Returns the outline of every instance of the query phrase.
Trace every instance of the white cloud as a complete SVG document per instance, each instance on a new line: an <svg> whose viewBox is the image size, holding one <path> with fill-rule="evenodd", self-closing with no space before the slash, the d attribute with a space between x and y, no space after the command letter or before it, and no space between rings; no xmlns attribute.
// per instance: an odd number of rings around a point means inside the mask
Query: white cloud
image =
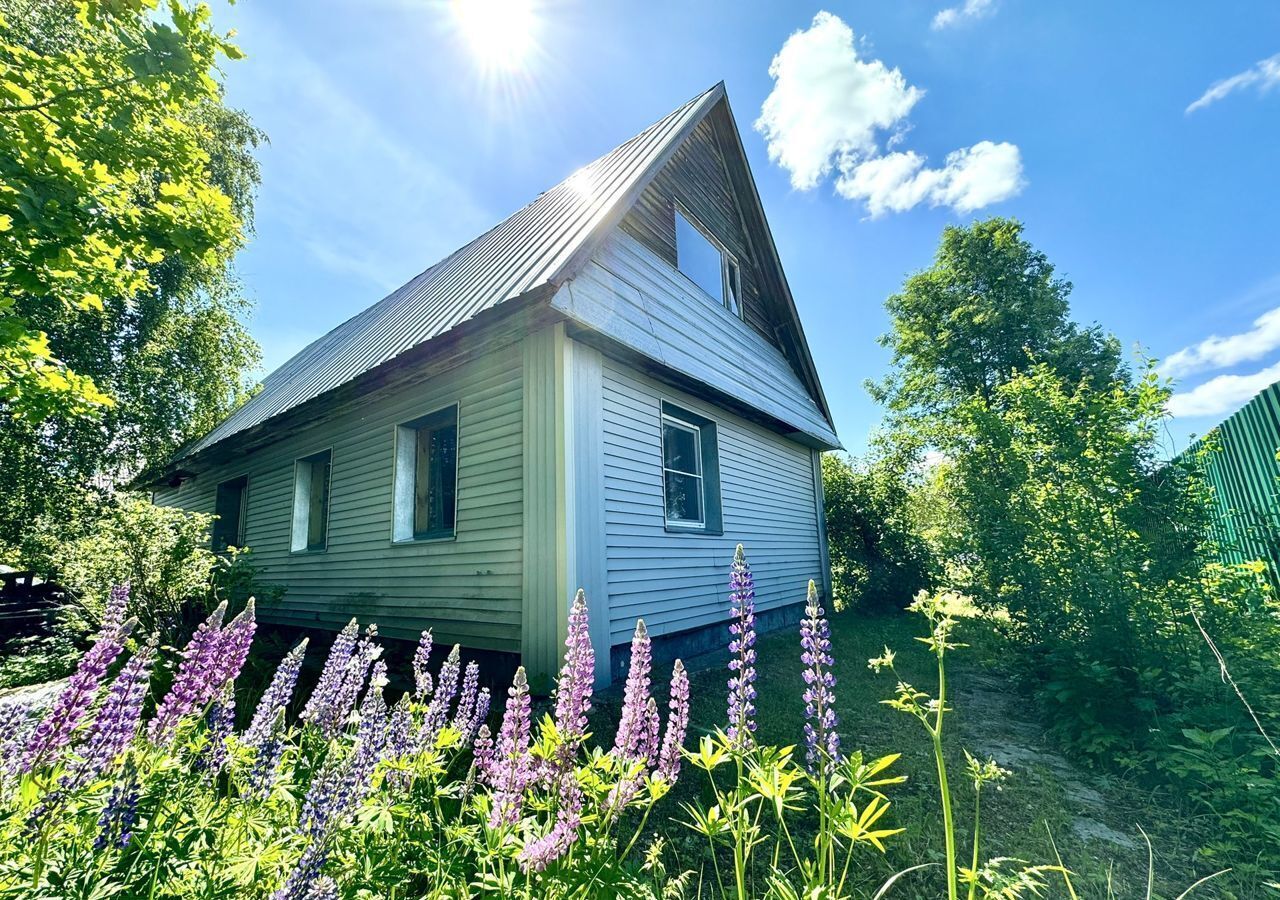
<svg viewBox="0 0 1280 900"><path fill-rule="evenodd" d="M838 160L841 164L873 155L878 151L877 132L895 128L925 93L907 83L899 69L891 69L879 60L860 59L851 28L836 16L822 10L814 18L810 27L791 34L773 60L768 71L775 83L755 125L766 139L770 159L789 170L794 188L813 189Z"/></svg>
<svg viewBox="0 0 1280 900"><path fill-rule="evenodd" d="M1222 416L1237 409L1259 392L1280 378L1280 361L1266 368L1251 374L1218 376L1188 391L1174 394L1170 399L1167 406L1169 413L1175 417Z"/></svg>
<svg viewBox="0 0 1280 900"><path fill-rule="evenodd" d="M1015 144L984 141L948 154L941 169L926 166L926 157L912 150L884 152L902 143L909 126L907 117L925 91L909 84L900 71L878 60L860 57L853 30L839 18L825 11L817 13L809 28L790 35L768 69L775 83L754 126L765 136L770 159L789 171L793 188L811 190L834 170L836 191L845 198L864 202L872 217L908 210L922 203L969 212L1016 195L1025 185L1020 149ZM980 12L991 0L968 0Z"/></svg>
<svg viewBox="0 0 1280 900"><path fill-rule="evenodd" d="M846 198L864 201L872 217L877 218L887 212L902 212L926 201L932 206L948 206L962 213L971 211L1015 196L1025 184L1020 151L1016 144L982 141L969 148L955 151L947 155L943 168L927 168L923 157L913 152L893 153L859 163L842 173L836 184L836 191Z"/></svg>
<svg viewBox="0 0 1280 900"><path fill-rule="evenodd" d="M995 0L967 0L961 5L947 8L938 12L932 21L933 30L939 30L959 24L966 20L972 20L986 17L995 12Z"/></svg>
<svg viewBox="0 0 1280 900"><path fill-rule="evenodd" d="M1249 330L1226 336L1212 335L1196 344L1182 349L1170 355L1160 366L1160 373L1169 377L1179 377L1200 371L1225 368L1244 362L1258 360L1280 347L1280 306L1264 313L1254 320Z"/></svg>
<svg viewBox="0 0 1280 900"><path fill-rule="evenodd" d="M1260 94L1280 86L1280 53L1260 61L1250 68L1233 76L1215 82L1196 100L1186 107L1185 113L1189 114L1199 109L1206 107L1236 91L1255 86Z"/></svg>

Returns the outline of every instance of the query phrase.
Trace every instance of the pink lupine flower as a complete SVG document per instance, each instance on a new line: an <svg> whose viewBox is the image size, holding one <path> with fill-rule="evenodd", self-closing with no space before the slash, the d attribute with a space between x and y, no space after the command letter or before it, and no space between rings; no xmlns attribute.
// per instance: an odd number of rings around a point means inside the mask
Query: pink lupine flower
<svg viewBox="0 0 1280 900"><path fill-rule="evenodd" d="M557 768L563 768L570 764L575 757L587 728L594 684L595 656L589 633L588 610L584 591L578 590L569 615L564 663L557 683L555 718L556 729L562 740L561 751L556 761Z"/></svg>
<svg viewBox="0 0 1280 900"><path fill-rule="evenodd" d="M675 660L670 687L670 710L668 715L666 728L656 770L656 774L669 784L673 784L677 779L681 762L681 754L688 726L690 713L690 688L689 679L682 661Z"/></svg>
<svg viewBox="0 0 1280 900"><path fill-rule="evenodd" d="M74 733L94 703L108 669L122 650L124 640L135 624L135 620L123 621L123 612L129 595L126 588L113 590L103 620L103 628L92 647L83 655L77 668L49 710L28 737L18 762L19 771L29 772L41 765L52 763L71 740Z"/></svg>
<svg viewBox="0 0 1280 900"><path fill-rule="evenodd" d="M754 685L756 674L754 580L741 543L736 549L731 569L730 594L732 620L729 627L731 638L729 645L730 654L727 711L728 717L727 735L737 749L748 749L754 744L756 691Z"/></svg>
<svg viewBox="0 0 1280 900"><path fill-rule="evenodd" d="M625 761L641 759L645 754L645 746L650 724L648 707L652 658L651 642L643 620L638 619L632 641L628 675L625 686L622 709L613 752Z"/></svg>
<svg viewBox="0 0 1280 900"><path fill-rule="evenodd" d="M493 789L493 806L489 823L491 829L513 824L519 820L523 792L532 777L529 755L531 705L525 668L521 666L517 670L509 690L505 714L492 761L488 768Z"/></svg>

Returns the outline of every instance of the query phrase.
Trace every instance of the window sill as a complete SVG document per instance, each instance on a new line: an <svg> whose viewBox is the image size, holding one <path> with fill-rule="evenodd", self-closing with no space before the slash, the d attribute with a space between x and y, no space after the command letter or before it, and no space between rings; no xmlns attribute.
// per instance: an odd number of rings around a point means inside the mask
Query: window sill
<svg viewBox="0 0 1280 900"><path fill-rule="evenodd" d="M390 543L392 547L407 546L455 541L457 537L456 532L433 535L416 536L398 539L392 539Z"/></svg>
<svg viewBox="0 0 1280 900"><path fill-rule="evenodd" d="M664 524L664 530L669 533L675 533L695 535L702 535L712 537L719 537L723 536L723 530L703 526L691 525L684 525L668 522Z"/></svg>
<svg viewBox="0 0 1280 900"><path fill-rule="evenodd" d="M305 556L322 554L327 552L327 546L325 547L294 549L290 549L290 556Z"/></svg>

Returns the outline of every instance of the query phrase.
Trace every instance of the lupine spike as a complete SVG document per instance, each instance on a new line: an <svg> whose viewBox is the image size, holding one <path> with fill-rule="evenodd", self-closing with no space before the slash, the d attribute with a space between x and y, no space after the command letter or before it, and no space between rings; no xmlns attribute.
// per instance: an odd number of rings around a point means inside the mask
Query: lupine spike
<svg viewBox="0 0 1280 900"><path fill-rule="evenodd" d="M754 580L742 546L738 544L731 569L730 586L731 619L729 649L730 653L727 709L728 723L727 736L737 749L748 749L754 744L756 691L754 685L756 674Z"/></svg>
<svg viewBox="0 0 1280 900"><path fill-rule="evenodd" d="M455 713L452 722L452 727L467 739L471 725L478 694L479 666L477 661L471 660L467 665Z"/></svg>
<svg viewBox="0 0 1280 900"><path fill-rule="evenodd" d="M148 734L153 743L164 744L171 739L181 719L208 701L221 686L212 682L220 666L219 659L222 641L222 621L226 611L224 600L197 629L184 650L179 668L169 692L160 704L148 727Z"/></svg>
<svg viewBox="0 0 1280 900"><path fill-rule="evenodd" d="M464 736L464 743L470 743L476 736L480 728L485 726L491 706L491 695L488 687L482 687L478 693L473 717Z"/></svg>
<svg viewBox="0 0 1280 900"><path fill-rule="evenodd" d="M805 712L804 734L807 748L806 760L809 771L816 775L821 770L829 772L841 759L834 691L836 680L831 670L834 663L831 646L829 625L819 601L815 581L809 580L805 616L801 623L801 635Z"/></svg>
<svg viewBox="0 0 1280 900"><path fill-rule="evenodd" d="M219 695L211 705L206 717L207 725L206 733L208 742L197 765L204 770L206 779L216 779L226 764L229 756L227 742L234 732L235 716L235 696L233 683L229 681L225 685Z"/></svg>
<svg viewBox="0 0 1280 900"><path fill-rule="evenodd" d="M595 656L589 633L588 608L584 590L578 589L570 611L564 663L557 683L555 724L562 741L555 765L560 769L567 767L577 755L578 748L587 729L594 684Z"/></svg>
<svg viewBox="0 0 1280 900"><path fill-rule="evenodd" d="M125 601L121 600L109 605L109 614L104 620L104 628L93 645L82 657L75 671L48 711L26 740L25 747L18 761L19 771L30 772L42 765L52 764L72 739L74 733L91 708L100 690L102 682L109 668L123 648L123 641L137 621L117 622L118 616L113 610Z"/></svg>
<svg viewBox="0 0 1280 900"><path fill-rule="evenodd" d="M424 703L432 692L433 686L432 674L427 670L433 646L433 632L429 629L422 632L413 660L413 670L415 685L415 699Z"/></svg>
<svg viewBox="0 0 1280 900"><path fill-rule="evenodd" d="M300 643L280 662L267 689L260 699L249 727L244 734L243 742L248 746L257 747L268 737L278 710L286 710L292 699L306 651L309 639L304 637Z"/></svg>
<svg viewBox="0 0 1280 900"><path fill-rule="evenodd" d="M157 649L157 641L154 635L123 667L109 689L106 698L85 739L75 751L77 762L63 779L62 789L68 790L83 786L107 770L126 749L138 731L150 682L151 668Z"/></svg>
<svg viewBox="0 0 1280 900"><path fill-rule="evenodd" d="M669 784L673 784L678 777L681 761L681 754L689 722L690 708L690 685L688 675L681 660L677 659L674 664L670 687L670 708L657 767L657 774Z"/></svg>
<svg viewBox="0 0 1280 900"><path fill-rule="evenodd" d="M513 824L519 820L523 791L532 777L528 750L531 730L530 715L531 706L525 669L522 665L517 670L509 690L505 714L490 769L493 792L493 804L489 826L494 828Z"/></svg>
<svg viewBox="0 0 1280 900"><path fill-rule="evenodd" d="M313 722L327 717L341 688L348 665L355 650L358 631L358 621L353 617L334 639L320 677L303 711L301 718L305 721Z"/></svg>
<svg viewBox="0 0 1280 900"><path fill-rule="evenodd" d="M649 720L648 709L652 660L651 642L643 619L637 621L631 645L630 660L618 730L613 751L624 760L630 761L643 757Z"/></svg>
<svg viewBox="0 0 1280 900"><path fill-rule="evenodd" d="M257 755L248 777L249 785L259 798L265 800L271 793L285 748L285 711L283 707L276 707L273 715L263 735L256 745Z"/></svg>
<svg viewBox="0 0 1280 900"><path fill-rule="evenodd" d="M420 743L423 747L432 745L440 731L449 720L449 708L457 691L460 668L460 645L454 644L445 662L440 669L434 694L429 705L423 725L423 730L420 736Z"/></svg>

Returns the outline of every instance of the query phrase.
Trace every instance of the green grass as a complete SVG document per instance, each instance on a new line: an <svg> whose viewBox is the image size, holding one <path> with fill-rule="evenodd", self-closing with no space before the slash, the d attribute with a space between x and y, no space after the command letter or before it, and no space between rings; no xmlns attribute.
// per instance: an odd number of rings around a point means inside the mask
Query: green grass
<svg viewBox="0 0 1280 900"><path fill-rule="evenodd" d="M1143 898L1146 890L1147 849L1136 826L1146 829L1155 847L1156 897L1174 897L1208 870L1194 862L1194 851L1202 837L1169 797L1057 757L1040 738L1031 709L989 660L998 653L997 640L980 620L962 623L957 638L980 646L948 655L948 677L955 713L949 717L946 739L962 860L968 860L973 793L964 775L963 748L994 751L1012 774L999 791L988 789L983 793L983 858L1015 857L1034 864L1053 864L1050 830L1082 897L1106 897L1109 878L1119 898ZM887 645L898 652L899 674L928 693L936 689L934 660L916 640L923 620L905 614L870 616L847 611L831 621L841 732L845 751L861 750L870 758L900 752L894 770L909 781L889 790L892 819L905 832L891 839L888 855L864 854L857 879L867 894L895 871L923 862L940 863L944 857L932 747L918 721L881 704L895 688L890 676L871 673L866 663ZM802 742L803 715L798 636L785 630L759 640L758 739L783 746ZM681 868L699 869L705 857L705 843L678 823L681 803L706 800L702 772L685 767L680 783L663 804L667 820L651 827L664 837ZM725 720L724 654L692 661L692 741ZM935 898L945 894L940 867L907 875L891 892L892 897ZM611 735L620 700L619 687L597 699L596 730L602 741ZM1136 842L1131 849L1082 835L1075 826L1083 818L1094 833L1108 829ZM1225 883L1201 890L1198 897L1228 896ZM1053 882L1046 896L1067 896L1060 882Z"/></svg>

